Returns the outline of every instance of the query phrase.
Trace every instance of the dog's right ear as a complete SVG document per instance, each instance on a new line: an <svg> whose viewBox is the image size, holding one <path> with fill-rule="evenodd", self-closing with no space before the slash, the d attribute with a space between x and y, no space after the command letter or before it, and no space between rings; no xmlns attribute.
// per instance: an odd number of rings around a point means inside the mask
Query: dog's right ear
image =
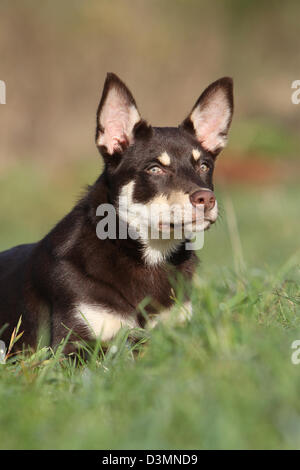
<svg viewBox="0 0 300 470"><path fill-rule="evenodd" d="M106 79L102 95L98 109L97 114L96 143L101 153L105 155L121 154L127 147L133 143L136 136L150 129L146 122L142 120L135 101L131 93L124 83L113 73L108 73Z"/></svg>

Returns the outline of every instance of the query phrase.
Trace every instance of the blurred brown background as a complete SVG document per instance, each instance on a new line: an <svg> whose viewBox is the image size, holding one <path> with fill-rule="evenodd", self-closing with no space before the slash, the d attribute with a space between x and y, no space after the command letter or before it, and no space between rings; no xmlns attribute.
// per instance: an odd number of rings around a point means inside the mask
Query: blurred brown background
<svg viewBox="0 0 300 470"><path fill-rule="evenodd" d="M300 150L299 139L300 107L291 103L291 82L300 78L299 16L300 6L299 0L279 1L229 0L225 2L186 0L91 0L87 1L69 0L22 0L0 0L0 79L7 83L7 105L0 105L0 171L20 161L37 160L43 165L65 165L76 159L96 158L97 154L94 143L95 113L106 73L111 70L120 75L132 90L143 116L155 125L177 125L186 115L203 89L211 82L223 75L233 76L235 83L235 114L229 148L231 157L262 157L297 158ZM251 166L249 172L257 173L256 168Z"/></svg>

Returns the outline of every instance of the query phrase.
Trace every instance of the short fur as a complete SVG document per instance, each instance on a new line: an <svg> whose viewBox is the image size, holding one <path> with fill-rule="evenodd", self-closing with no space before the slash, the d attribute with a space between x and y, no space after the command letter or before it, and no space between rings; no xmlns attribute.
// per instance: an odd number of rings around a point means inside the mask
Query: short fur
<svg viewBox="0 0 300 470"><path fill-rule="evenodd" d="M99 217L95 216L99 204L110 203L116 205L121 191L128 183L132 182L134 201L145 205L163 195L168 201L175 192L189 196L202 189L213 191L212 179L216 155L220 150L219 140L217 147L210 149L201 144L209 141L209 137L201 134L201 114L199 109L197 120L193 121L193 112L199 104L207 110L206 121L210 119L210 112L220 108L213 103L215 90L220 90L229 119L220 131L225 139L230 123L233 110L232 79L224 78L214 83L201 95L192 112L178 128L164 128L152 127L141 118L132 94L116 75L108 74L97 114L96 142L105 162L105 169L78 204L40 242L15 247L0 254L0 329L5 324L9 324L0 337L7 343L21 314L23 336L18 346L22 344L35 348L41 334L45 343L55 348L71 329L72 333L66 353L75 350L72 342L79 339L90 340L99 334L103 321L115 317L111 325L105 324L105 339L109 340L120 325L145 327L146 319L138 309L139 303L146 297L151 299L145 310L152 317L171 308L173 303L175 279L182 278L190 285L197 262L195 253L185 249L185 240L180 240L156 262L150 263L146 256L153 248L153 240L113 239L100 240L95 233ZM158 158L165 153L169 156L167 168ZM151 173L154 164L164 173L158 176ZM93 325L87 326L85 312L89 315ZM217 120L212 115L211 124L204 129L211 128ZM207 227L216 219L210 218L207 214ZM205 173L201 170L203 163L209 168ZM212 108L205 108L208 100ZM219 129L212 129L217 136Z"/></svg>

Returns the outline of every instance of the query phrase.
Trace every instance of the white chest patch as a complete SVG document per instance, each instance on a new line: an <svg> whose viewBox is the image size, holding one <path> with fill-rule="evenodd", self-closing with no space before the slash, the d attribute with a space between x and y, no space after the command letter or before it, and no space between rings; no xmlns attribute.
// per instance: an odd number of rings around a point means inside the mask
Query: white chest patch
<svg viewBox="0 0 300 470"><path fill-rule="evenodd" d="M138 327L135 318L126 318L102 306L81 303L76 307L75 314L77 321L85 325L87 329L91 334L93 338L101 338L101 340L105 342L111 340L118 332L122 328L134 328Z"/></svg>

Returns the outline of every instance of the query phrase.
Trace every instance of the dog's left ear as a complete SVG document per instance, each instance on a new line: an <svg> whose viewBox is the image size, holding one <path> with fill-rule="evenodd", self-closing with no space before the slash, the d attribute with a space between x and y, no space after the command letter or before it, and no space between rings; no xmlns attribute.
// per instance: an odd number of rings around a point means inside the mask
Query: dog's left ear
<svg viewBox="0 0 300 470"><path fill-rule="evenodd" d="M148 128L147 124L141 118L135 101L131 93L124 83L113 73L108 73L106 79L101 100L98 108L97 115L96 143L100 151L105 154L112 155L116 153L121 154L134 140L135 136L143 127Z"/></svg>
<svg viewBox="0 0 300 470"><path fill-rule="evenodd" d="M233 80L228 77L223 77L207 87L201 95L195 105L190 114L183 122L180 127L181 127L193 134L205 149L215 155L216 155L226 146L228 133L232 118L233 112Z"/></svg>

